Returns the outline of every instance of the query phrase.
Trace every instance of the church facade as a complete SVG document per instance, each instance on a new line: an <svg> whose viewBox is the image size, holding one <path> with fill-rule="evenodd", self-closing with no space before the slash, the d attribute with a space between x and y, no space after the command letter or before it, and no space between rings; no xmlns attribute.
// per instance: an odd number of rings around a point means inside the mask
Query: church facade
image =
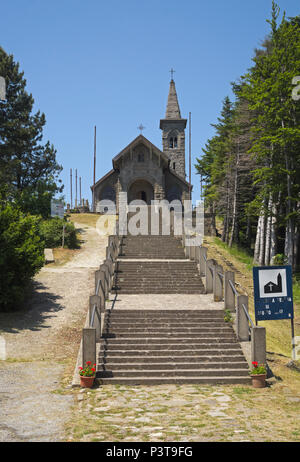
<svg viewBox="0 0 300 462"><path fill-rule="evenodd" d="M183 201L189 199L190 192L190 186L185 177L185 131L187 120L181 117L174 80L171 79L165 118L160 120L160 128L162 132L162 151L141 134L112 159L112 170L99 180L91 187L95 205L95 210L99 211L99 201L104 200L112 200L119 211L119 192L126 192L128 203L137 199L142 200L150 205L152 200L160 200L165 199L169 201L178 200Z"/></svg>

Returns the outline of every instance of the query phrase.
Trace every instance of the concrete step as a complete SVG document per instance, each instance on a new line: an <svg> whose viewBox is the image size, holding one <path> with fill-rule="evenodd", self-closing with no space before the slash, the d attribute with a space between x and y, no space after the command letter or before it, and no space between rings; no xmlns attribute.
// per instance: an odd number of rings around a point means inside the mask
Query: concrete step
<svg viewBox="0 0 300 462"><path fill-rule="evenodd" d="M143 349L122 349L120 348L115 350L110 348L104 351L105 350L100 351L100 354L105 353L105 358L109 358L111 356L123 356L123 358L128 356L138 356L142 357L153 356L171 356L178 357L183 356L188 358L191 356L198 356L205 355L203 356L223 354L226 351L228 355L242 354L242 350L240 348L236 348L232 343L229 348L224 348L224 344L220 345L216 344L217 345L202 345L197 349L178 349L172 348L150 349L151 348Z"/></svg>
<svg viewBox="0 0 300 462"><path fill-rule="evenodd" d="M102 378L98 379L100 384L117 384L130 386L135 385L150 385L173 384L215 384L213 385L222 384L244 384L251 385L251 378L246 376L226 377L217 375L208 377L209 376L193 377L184 377L179 375L175 377L131 377L118 377Z"/></svg>
<svg viewBox="0 0 300 462"><path fill-rule="evenodd" d="M157 355L153 356L149 355L145 357L141 356L131 356L127 358L122 355L118 356L114 355L108 358L105 356L104 364L133 364L155 364L160 365L168 363L175 364L188 364L186 365L194 364L195 368L197 363L201 367L207 364L208 366L211 362L224 364L229 363L231 368L231 363L239 363L244 362L246 365L245 359L242 353L230 354L227 355L222 351L217 354L211 354L206 351L205 354L192 356L175 356L170 354L165 356L161 355ZM100 368L103 361L103 352L99 354Z"/></svg>
<svg viewBox="0 0 300 462"><path fill-rule="evenodd" d="M148 368L144 370L116 370L118 369L110 370L101 370L97 371L97 378L123 377L132 378L145 377L174 377L178 376L178 370L169 370L171 369L163 370L164 369L156 370L158 369L152 370ZM186 369L180 370L180 375L183 377L196 377L207 376L205 377L216 376L216 369L204 368L206 369ZM217 375L220 377L233 377L240 376L249 377L248 370L244 369L217 369Z"/></svg>
<svg viewBox="0 0 300 462"><path fill-rule="evenodd" d="M141 337L106 337L105 341L107 345L127 345L133 344L138 345L145 344L145 345L158 343L158 341L160 345L167 344L169 345L174 344L176 345L179 344L185 345L207 343L224 342L226 343L235 342L236 340L235 336L231 334L222 334L222 336L217 336L214 334L211 335L203 334L203 337L170 337L166 338L154 337L149 337L145 338Z"/></svg>
<svg viewBox="0 0 300 462"><path fill-rule="evenodd" d="M97 371L111 371L109 370L118 371L134 370L141 371L148 370L152 371L161 370L173 370L177 371L182 369L183 370L205 370L204 366L208 368L208 370L222 369L223 370L239 370L248 371L248 364L244 361L237 361L232 364L231 361L225 362L203 361L199 364L195 362L175 362L177 361L169 362L165 362L159 363L151 362L118 362L120 363L110 361L98 366Z"/></svg>
<svg viewBox="0 0 300 462"><path fill-rule="evenodd" d="M160 310L155 309L147 310L146 309L142 310L141 309L135 310L134 309L122 310L113 309L111 310L106 310L105 315L111 317L115 317L118 319L131 317L136 318L141 318L143 319L147 317L151 318L153 317L157 319L172 318L181 318L179 319L188 318L197 318L201 319L207 317L211 317L215 318L218 317L223 319L224 315L224 309L216 310L207 310L203 309L195 310L184 310L186 309L178 310Z"/></svg>
<svg viewBox="0 0 300 462"><path fill-rule="evenodd" d="M183 333L199 333L199 334L208 332L212 333L213 332L219 333L226 332L232 332L232 327L218 323L212 323L212 325L208 326L203 323L195 323L191 325L186 326L179 323L175 323L168 325L167 323L163 323L159 325L155 323L152 324L150 321L143 324L135 325L131 323L128 325L116 323L112 325L106 322L104 323L104 327L106 330L109 329L115 332L119 331L123 333L128 332L134 333L143 332L164 333L168 332L170 333L174 332Z"/></svg>
<svg viewBox="0 0 300 462"><path fill-rule="evenodd" d="M178 350L179 343L172 343L166 344L156 343L125 343L127 344L109 342L101 345L102 349L106 348L110 351L116 350L125 352L128 351L134 351L139 350L140 352L145 351L152 351L160 350L169 351ZM212 342L208 343L206 338L203 342L194 340L189 344L182 344L184 351L192 351L200 349L204 349L215 348L216 346L221 347L225 349L233 348L234 343L233 341L229 343L227 338L224 340L220 339L216 339Z"/></svg>
<svg viewBox="0 0 300 462"><path fill-rule="evenodd" d="M125 321L121 322L110 320L105 321L104 326L113 329L117 328L119 329L142 328L146 328L150 327L150 323L152 329L158 328L158 329L181 328L216 328L224 328L230 329L230 327L224 326L224 322L219 321L205 322L206 321L183 322L172 320L168 321L164 321L160 323L155 320L151 321L139 322L139 320L135 321L133 327L132 322Z"/></svg>
<svg viewBox="0 0 300 462"><path fill-rule="evenodd" d="M195 339L200 339L199 334L187 333L183 333L167 334L163 336L157 333L151 333L147 336L146 333L142 333L114 332L106 332L102 334L102 340L115 339L120 339L127 338L136 339L138 344L138 340L143 336L144 338L149 337L154 339L156 338L159 342L163 339L172 339L189 338L191 343ZM216 335L219 339L223 334L218 333L213 333L214 338ZM234 338L236 342L236 338L232 336L229 338L230 342ZM212 337L208 337L209 340Z"/></svg>

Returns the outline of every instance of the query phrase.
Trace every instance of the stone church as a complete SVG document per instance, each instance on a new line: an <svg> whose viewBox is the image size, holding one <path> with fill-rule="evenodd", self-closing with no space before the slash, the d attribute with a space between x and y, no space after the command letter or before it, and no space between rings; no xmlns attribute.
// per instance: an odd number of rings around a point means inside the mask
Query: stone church
<svg viewBox="0 0 300 462"><path fill-rule="evenodd" d="M180 109L173 77L170 82L169 92L165 118L160 120L160 128L162 132L162 151L141 134L112 159L112 169L91 187L97 212L97 202L106 199L116 202L117 212L119 208L118 198L120 192L127 192L128 203L136 199L142 200L150 205L152 200L159 200L166 199L170 202L175 199L182 201L189 199L189 184L185 178L185 131L187 119L181 118Z"/></svg>

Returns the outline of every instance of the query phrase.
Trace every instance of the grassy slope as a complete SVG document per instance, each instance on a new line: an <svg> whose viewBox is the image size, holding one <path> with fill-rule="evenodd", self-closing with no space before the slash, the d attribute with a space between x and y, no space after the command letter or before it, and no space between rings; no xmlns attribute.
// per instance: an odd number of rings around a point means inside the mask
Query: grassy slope
<svg viewBox="0 0 300 462"><path fill-rule="evenodd" d="M203 244L208 246L208 258L214 258L223 266L225 270L230 270L235 272L236 281L238 284L238 290L242 293L246 293L249 298L249 309L250 315L253 321L255 320L254 313L253 283L252 274L252 258L244 251L235 247L231 249L218 238L213 238L206 236ZM259 325L266 327L267 343L267 348L268 360L277 362L278 366L282 366L288 363L292 359L291 338L291 324L289 320L281 320L277 321L273 321L259 322ZM300 336L300 282L295 280L293 288L294 296L294 312L295 336ZM296 373L296 377L297 375L300 382L300 374ZM281 370L281 373L285 374L286 370Z"/></svg>

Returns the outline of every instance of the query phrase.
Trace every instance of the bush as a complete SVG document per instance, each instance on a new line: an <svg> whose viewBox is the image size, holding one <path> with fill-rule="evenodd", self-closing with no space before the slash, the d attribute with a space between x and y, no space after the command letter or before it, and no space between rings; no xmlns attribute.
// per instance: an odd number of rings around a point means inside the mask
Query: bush
<svg viewBox="0 0 300 462"><path fill-rule="evenodd" d="M38 234L39 219L30 215L26 215L17 208L0 201L0 247L1 251L0 256L0 310L7 311L17 308L24 299L27 287L32 277L37 273L44 263L44 245Z"/></svg>
<svg viewBox="0 0 300 462"><path fill-rule="evenodd" d="M65 247L69 248L74 249L79 247L79 242L77 237L77 233L73 223L68 222L56 217L46 220L41 221L39 227L39 234L40 238L44 241L45 248L52 248L61 247L62 243L63 225L65 225Z"/></svg>

